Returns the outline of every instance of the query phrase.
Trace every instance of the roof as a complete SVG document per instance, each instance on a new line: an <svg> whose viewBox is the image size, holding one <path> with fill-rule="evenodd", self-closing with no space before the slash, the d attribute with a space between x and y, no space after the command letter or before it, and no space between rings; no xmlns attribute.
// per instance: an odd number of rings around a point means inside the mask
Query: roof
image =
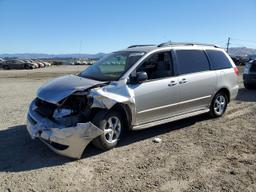
<svg viewBox="0 0 256 192"><path fill-rule="evenodd" d="M155 49L157 49L157 46L155 45L148 46L144 45L145 46L136 46L138 47L133 46L132 48L128 48L123 50L124 51L139 52L149 52Z"/></svg>
<svg viewBox="0 0 256 192"><path fill-rule="evenodd" d="M150 51L159 49L164 48L180 47L184 48L193 47L193 48L200 47L216 48L220 48L217 45L213 44L198 43L184 42L167 42L157 45L133 45L128 47L127 49L123 50L124 51L131 51L146 52L150 52Z"/></svg>

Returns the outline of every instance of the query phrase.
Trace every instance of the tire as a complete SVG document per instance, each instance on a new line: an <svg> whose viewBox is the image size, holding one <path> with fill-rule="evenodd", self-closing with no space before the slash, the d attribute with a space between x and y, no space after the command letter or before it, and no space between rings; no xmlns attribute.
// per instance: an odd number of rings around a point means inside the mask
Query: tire
<svg viewBox="0 0 256 192"><path fill-rule="evenodd" d="M92 142L94 146L105 151L111 149L115 147L122 136L123 136L124 132L124 120L122 115L116 111L110 111L105 110L98 112L92 121L93 124L104 131L104 134L101 135L93 140ZM113 126L111 126L111 121ZM113 130L114 127L114 132Z"/></svg>
<svg viewBox="0 0 256 192"><path fill-rule="evenodd" d="M244 87L249 90L254 88L253 85L246 83L244 83Z"/></svg>
<svg viewBox="0 0 256 192"><path fill-rule="evenodd" d="M221 117L225 112L227 107L228 101L227 95L223 92L218 92L214 97L211 104L210 109L210 113L209 111L210 116L214 118Z"/></svg>

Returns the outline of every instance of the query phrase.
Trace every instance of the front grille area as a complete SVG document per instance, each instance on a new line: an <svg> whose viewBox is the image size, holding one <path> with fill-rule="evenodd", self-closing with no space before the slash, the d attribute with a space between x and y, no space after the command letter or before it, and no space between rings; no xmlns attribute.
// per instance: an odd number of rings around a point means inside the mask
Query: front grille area
<svg viewBox="0 0 256 192"><path fill-rule="evenodd" d="M41 115L45 117L48 117L49 118L53 116L54 111L57 107L57 106L48 102L42 100L38 98L36 98L35 103L35 104L37 107L35 111L39 113Z"/></svg>

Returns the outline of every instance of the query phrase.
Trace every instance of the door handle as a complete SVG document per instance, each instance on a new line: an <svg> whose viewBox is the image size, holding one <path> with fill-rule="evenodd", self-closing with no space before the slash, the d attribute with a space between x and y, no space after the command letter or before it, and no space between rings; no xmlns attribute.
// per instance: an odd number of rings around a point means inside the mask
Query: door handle
<svg viewBox="0 0 256 192"><path fill-rule="evenodd" d="M172 86L174 86L178 83L175 81L169 81L171 82L167 85L171 87Z"/></svg>
<svg viewBox="0 0 256 192"><path fill-rule="evenodd" d="M180 81L178 82L181 84L183 84L188 82L187 79L184 78Z"/></svg>

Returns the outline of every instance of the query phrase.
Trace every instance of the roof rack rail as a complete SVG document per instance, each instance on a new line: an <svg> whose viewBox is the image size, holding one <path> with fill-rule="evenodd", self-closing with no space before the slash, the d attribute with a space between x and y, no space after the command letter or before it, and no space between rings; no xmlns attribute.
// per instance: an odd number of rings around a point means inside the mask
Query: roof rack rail
<svg viewBox="0 0 256 192"><path fill-rule="evenodd" d="M132 45L128 47L128 49L131 48L139 47L152 46L156 46L153 44L146 44L144 45Z"/></svg>
<svg viewBox="0 0 256 192"><path fill-rule="evenodd" d="M163 43L158 45L158 47L174 46L180 46L178 45L189 46L193 46L198 45L205 46L209 46L217 48L219 48L219 46L214 44L201 43L185 42L174 42L168 41L170 42Z"/></svg>

